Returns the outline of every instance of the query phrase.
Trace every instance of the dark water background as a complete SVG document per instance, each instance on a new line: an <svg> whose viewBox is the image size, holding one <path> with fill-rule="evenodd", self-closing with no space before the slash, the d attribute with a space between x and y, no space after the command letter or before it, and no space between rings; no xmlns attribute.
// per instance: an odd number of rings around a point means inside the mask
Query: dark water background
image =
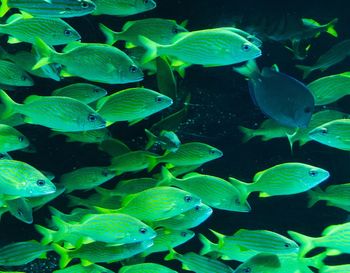
<svg viewBox="0 0 350 273"><path fill-rule="evenodd" d="M207 68L194 66L187 70L185 79L178 78L179 89L192 92L192 103L199 105L191 107L188 117L189 125L183 127L179 134L183 142L202 141L219 148L224 152L224 157L206 165L200 170L205 173L222 177L232 176L245 181L250 181L256 172L281 163L293 161L303 162L327 169L332 174L326 185L349 182L350 172L350 153L333 149L311 142L300 148L296 147L292 156L286 138L263 142L257 139L242 145L241 135L236 126L240 125L252 128L261 122L265 118L252 102L248 93L246 81L240 75L233 73L231 67ZM312 18L324 24L336 17L340 19L336 27L340 37L336 39L324 34L314 41L310 56L305 62L311 64L324 52L336 43L350 37L350 9L345 1L281 1L277 3L269 1L236 1L222 0L214 1L186 0L182 1L164 0L158 2L158 8L150 12L126 18L106 16L75 18L67 20L81 33L83 42L103 42L104 39L97 26L101 22L118 31L126 21L154 17L175 19L179 22L189 19L188 29L193 30L219 26L229 26L233 16L240 15L253 16L260 14L273 17L285 13L307 18ZM215 210L209 220L195 230L211 237L208 228L227 234L231 234L240 228L255 229L267 229L286 235L286 230L294 230L312 236L319 236L324 228L332 224L344 223L349 215L345 211L320 203L307 210L307 194L295 195L260 199L254 194L249 200L253 210L249 214L227 212ZM50 131L42 127L25 125L20 128L23 133L28 136L38 150L36 154L28 154L21 152L14 152L13 157L31 164L39 169L51 171L57 176L78 167L98 165L108 165L109 159L107 155L99 151L95 145L81 145L77 143L66 143L64 137L49 138ZM296 60L281 44L268 42L263 45L263 56L257 60L260 67L278 64L282 71L300 79L302 74L295 68ZM41 238L32 225L23 224L7 214L1 219L0 232L0 242L6 243ZM159 113L146 121L132 127L123 124L112 126L113 136L126 142L133 150L142 149L145 142L143 130L161 118ZM34 88L24 88L11 92L11 96L19 101L30 94L49 95L54 89L81 80L69 79L59 82L36 78ZM322 76L348 71L350 61L347 60L323 73ZM200 245L195 237L185 245L178 248L178 252L199 251ZM34 214L34 223L45 224L45 218L49 217L48 209L44 208ZM346 98L330 107L349 113L349 99ZM67 199L61 197L52 203L54 207L68 212L66 205ZM106 89L111 92L127 88L129 85L104 85ZM149 88L156 88L155 77L146 77L144 84ZM343 255L328 262L349 263L350 257ZM162 262L163 253L150 256L150 260ZM310 82L321 75L318 71L306 80ZM181 272L178 262L167 262L166 265L172 264ZM15 51L24 45L10 46ZM236 262L228 262L229 265L236 266ZM105 186L112 186L115 180ZM124 174L123 179L129 177Z"/></svg>

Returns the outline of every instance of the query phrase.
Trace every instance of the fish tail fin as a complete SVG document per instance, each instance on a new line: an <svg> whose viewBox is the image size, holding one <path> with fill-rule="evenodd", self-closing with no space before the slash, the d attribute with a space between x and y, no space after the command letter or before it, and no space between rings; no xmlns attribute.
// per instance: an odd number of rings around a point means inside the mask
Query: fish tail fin
<svg viewBox="0 0 350 273"><path fill-rule="evenodd" d="M83 203L85 202L81 202L84 200L80 198L72 195L67 195L69 201L68 206L70 207L81 206L88 207ZM69 193L69 191L66 191L66 193Z"/></svg>
<svg viewBox="0 0 350 273"><path fill-rule="evenodd" d="M292 231L288 231L288 233L292 239L301 244L300 248L299 253L298 252L299 257L304 257L306 253L307 253L315 247L313 240L314 238L308 236Z"/></svg>
<svg viewBox="0 0 350 273"><path fill-rule="evenodd" d="M298 129L292 134L286 133L287 138L290 146L291 153L293 156L293 145L296 140L295 137L297 135L298 131Z"/></svg>
<svg viewBox="0 0 350 273"><path fill-rule="evenodd" d="M57 252L60 256L60 258L59 265L61 269L66 267L72 259L69 255L69 250L66 249L55 243L51 245L56 253Z"/></svg>
<svg viewBox="0 0 350 273"><path fill-rule="evenodd" d="M316 204L317 202L321 200L320 195L324 192L318 187L313 190L308 191L309 202L308 203L308 208L310 208Z"/></svg>
<svg viewBox="0 0 350 273"><path fill-rule="evenodd" d="M148 150L155 144L156 140L156 136L150 131L146 129L145 130L145 131L148 141L146 145L145 149Z"/></svg>
<svg viewBox="0 0 350 273"><path fill-rule="evenodd" d="M237 189L241 194L241 201L242 201L246 202L251 192L248 188L251 185L249 184L232 177L229 177L228 180L233 186L237 188Z"/></svg>
<svg viewBox="0 0 350 273"><path fill-rule="evenodd" d="M332 20L327 24L327 28L326 32L332 36L334 37L338 37L338 34L335 28L335 24L338 22L338 18L336 18Z"/></svg>
<svg viewBox="0 0 350 273"><path fill-rule="evenodd" d="M252 129L241 126L238 127L238 128L244 135L242 139L242 142L245 143L249 141L250 140L255 137L254 132L254 130Z"/></svg>
<svg viewBox="0 0 350 273"><path fill-rule="evenodd" d="M164 258L165 261L173 260L177 258L177 255L179 255L175 250L171 248L169 251L169 252Z"/></svg>
<svg viewBox="0 0 350 273"><path fill-rule="evenodd" d="M161 169L161 178L157 185L158 186L172 185L171 184L172 180L176 179L172 174L167 168L163 166Z"/></svg>
<svg viewBox="0 0 350 273"><path fill-rule="evenodd" d="M46 245L54 241L54 236L57 232L58 231L51 230L40 225L35 225L35 228L43 237L41 241L41 244Z"/></svg>
<svg viewBox="0 0 350 273"><path fill-rule="evenodd" d="M99 207L97 206L93 206L93 208L96 212L101 213L105 213L107 214L110 213L118 211L116 210L105 208Z"/></svg>
<svg viewBox="0 0 350 273"><path fill-rule="evenodd" d="M149 62L153 60L157 57L158 57L158 49L160 45L153 41L143 36L139 36L139 40L140 42L146 50L146 52L142 58L141 63L144 64Z"/></svg>
<svg viewBox="0 0 350 273"><path fill-rule="evenodd" d="M216 251L216 247L217 245L212 242L202 234L199 234L198 237L200 241L203 245L202 249L200 251L200 255L205 255L214 251Z"/></svg>
<svg viewBox="0 0 350 273"><path fill-rule="evenodd" d="M149 156L148 159L148 166L147 171L150 172L156 167L159 162L158 161L158 157L154 156Z"/></svg>
<svg viewBox="0 0 350 273"><path fill-rule="evenodd" d="M56 52L40 38L36 38L35 41L34 45L35 45L40 57L39 61L32 67L32 70L35 70L40 68L41 67L49 64L52 63L52 56L57 53Z"/></svg>
<svg viewBox="0 0 350 273"><path fill-rule="evenodd" d="M8 0L1 0L0 13L0 17L3 17L10 9L8 5Z"/></svg>
<svg viewBox="0 0 350 273"><path fill-rule="evenodd" d="M59 233L66 233L68 230L68 226L69 224L63 221L63 220L56 216L52 216L52 223L56 226Z"/></svg>
<svg viewBox="0 0 350 273"><path fill-rule="evenodd" d="M106 44L111 45L112 45L117 42L119 37L118 33L114 31L106 26L100 23L99 26L100 29L103 34L105 35L106 39Z"/></svg>
<svg viewBox="0 0 350 273"><path fill-rule="evenodd" d="M297 68L303 71L303 79L307 78L311 73L313 70L311 66L300 65L296 65L296 69Z"/></svg>
<svg viewBox="0 0 350 273"><path fill-rule="evenodd" d="M15 109L18 104L9 97L5 91L1 90L0 91L0 102L3 104L4 108L0 115L3 119L7 118L11 116L16 113L16 109Z"/></svg>
<svg viewBox="0 0 350 273"><path fill-rule="evenodd" d="M62 216L62 212L55 208L51 206L48 207L48 208L52 216L53 215L58 217Z"/></svg>
<svg viewBox="0 0 350 273"><path fill-rule="evenodd" d="M325 251L321 253L309 258L304 258L307 265L315 268L320 269L324 266L323 260L326 258L327 258L327 251Z"/></svg>
<svg viewBox="0 0 350 273"><path fill-rule="evenodd" d="M242 75L250 79L254 79L259 77L260 73L260 71L255 60L250 60L248 61L242 65L241 66L233 67L233 70Z"/></svg>

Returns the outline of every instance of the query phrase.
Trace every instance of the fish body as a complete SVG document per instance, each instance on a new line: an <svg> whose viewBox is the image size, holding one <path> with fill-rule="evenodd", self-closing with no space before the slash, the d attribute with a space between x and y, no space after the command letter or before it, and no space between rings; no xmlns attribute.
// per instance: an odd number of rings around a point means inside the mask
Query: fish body
<svg viewBox="0 0 350 273"><path fill-rule="evenodd" d="M7 43L14 43L25 42L34 44L36 37L40 37L46 44L51 45L60 45L65 44L81 39L80 34L72 27L68 24L62 20L58 18L51 18L29 17L18 14L14 14L8 19L7 24L0 25L0 33L11 35Z"/></svg>
<svg viewBox="0 0 350 273"><path fill-rule="evenodd" d="M162 265L153 263L139 263L141 264L130 265L126 265L122 267L119 271L119 273L155 273L153 272L162 273L176 273L178 272Z"/></svg>
<svg viewBox="0 0 350 273"><path fill-rule="evenodd" d="M181 143L178 137L174 132L170 131L166 131L164 130L160 132L159 136L154 135L153 133L146 129L145 128L145 132L148 139L148 141L146 145L146 150L150 149L153 145L157 143L161 146L163 150L167 150L172 152L176 152L179 148L181 144Z"/></svg>
<svg viewBox="0 0 350 273"><path fill-rule="evenodd" d="M6 203L10 213L15 217L21 221L25 223L29 224L33 223L33 216L32 207L29 200L27 200L24 198L16 198L18 199L7 200Z"/></svg>
<svg viewBox="0 0 350 273"><path fill-rule="evenodd" d="M99 114L96 113L92 108L77 100L67 97L49 96L43 97L35 95L30 96L25 99L24 104L19 104L13 101L2 89L0 92L0 98L5 106L5 114L2 116L10 116L15 113L19 113L25 116L24 121L30 124L35 124L47 127L57 131L73 132L76 131L84 131L104 128L106 123Z"/></svg>
<svg viewBox="0 0 350 273"><path fill-rule="evenodd" d="M93 12L97 6L91 1L87 0L29 0L5 0L1 2L0 11L0 16L3 16L9 9L14 8L27 12L36 17L62 18L82 16L86 15Z"/></svg>
<svg viewBox="0 0 350 273"><path fill-rule="evenodd" d="M142 42L140 42L139 37L143 36L149 39L158 44L163 45L170 45L175 38L177 34L187 32L185 28L177 24L176 21L158 18L149 18L141 20L127 22L123 27L121 32L116 32L110 29L103 25L100 25L101 30L105 35L107 40L107 44L113 44L119 40L123 40L127 41L127 47L129 48L137 46L143 46Z"/></svg>
<svg viewBox="0 0 350 273"><path fill-rule="evenodd" d="M54 273L114 273L114 272L104 267L94 264L92 264L88 266L84 266L80 264L75 264L77 265L70 266L63 269L59 269L54 271Z"/></svg>
<svg viewBox="0 0 350 273"><path fill-rule="evenodd" d="M86 83L76 83L54 90L52 93L53 96L64 96L73 98L78 100L86 104L92 103L93 102L107 95L107 91L104 89L95 85Z"/></svg>
<svg viewBox="0 0 350 273"><path fill-rule="evenodd" d="M97 106L97 112L107 120L108 124L112 124L116 122L124 121L128 121L132 123L143 119L168 107L172 105L173 102L172 99L155 91L149 89L143 88L130 88L115 93L109 96L103 98L98 101Z"/></svg>
<svg viewBox="0 0 350 273"><path fill-rule="evenodd" d="M110 84L118 84L136 82L143 80L143 74L140 68L135 64L133 60L122 51L112 46L102 44L86 43L71 43L64 48L62 53L58 53L49 47L43 40L37 39L36 42L36 46L40 54L41 58L33 68L33 69L37 69L45 65L52 63L58 63L64 66L64 68L61 73L64 76L77 76L91 81Z"/></svg>
<svg viewBox="0 0 350 273"><path fill-rule="evenodd" d="M126 153L116 157L112 158L111 163L110 169L114 170L118 176L119 175L128 172L133 172L140 171L149 167L150 162L149 158L156 155L149 152L140 150L142 151L134 151Z"/></svg>
<svg viewBox="0 0 350 273"><path fill-rule="evenodd" d="M0 124L0 152L4 153L16 150L20 150L25 148L29 146L29 139L16 129L10 126L4 124Z"/></svg>
<svg viewBox="0 0 350 273"><path fill-rule="evenodd" d="M152 0L145 0L147 1L141 0L92 0L96 5L96 9L93 15L100 15L104 14L107 15L126 16L133 15L148 11L156 8L156 2Z"/></svg>
<svg viewBox="0 0 350 273"><path fill-rule="evenodd" d="M66 136L67 138L66 142L71 142L92 143L101 143L111 138L111 136L110 131L106 128L101 128L103 129L92 130L77 132L53 132L50 136L55 136L61 134Z"/></svg>
<svg viewBox="0 0 350 273"><path fill-rule="evenodd" d="M271 254L259 253L248 260L236 268L235 273L242 273L246 272L259 273L276 273L281 272L281 264L278 256L273 254Z"/></svg>
<svg viewBox="0 0 350 273"><path fill-rule="evenodd" d="M249 88L252 98L256 105L260 108L262 112L282 125L294 128L298 127L303 128L307 127L310 121L314 108L314 99L312 94L308 88L304 84L293 78L287 75L273 70L269 68L264 68L259 76L253 77L249 82ZM279 91L283 88L283 92Z"/></svg>
<svg viewBox="0 0 350 273"><path fill-rule="evenodd" d="M0 84L1 84L5 86L33 86L34 84L33 80L29 75L27 72L17 65L11 62L4 60L0 60Z"/></svg>
<svg viewBox="0 0 350 273"><path fill-rule="evenodd" d="M176 39L176 41L169 45L161 45L156 43L145 37L140 36L140 40L148 50L144 57L143 64L159 56L169 56L188 64L195 64L209 66L219 66L235 64L259 57L261 54L261 50L253 44L239 35L230 31L216 29L212 30L204 30L180 34L181 38Z"/></svg>

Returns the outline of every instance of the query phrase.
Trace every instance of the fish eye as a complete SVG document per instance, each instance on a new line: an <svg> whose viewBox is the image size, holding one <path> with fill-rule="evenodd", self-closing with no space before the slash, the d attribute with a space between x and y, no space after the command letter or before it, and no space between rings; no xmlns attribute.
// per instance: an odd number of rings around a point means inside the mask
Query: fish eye
<svg viewBox="0 0 350 273"><path fill-rule="evenodd" d="M136 73L138 71L138 67L134 65L132 65L129 67L129 71L132 73Z"/></svg>
<svg viewBox="0 0 350 273"><path fill-rule="evenodd" d="M109 174L110 173L109 170L103 170L102 173L103 176L107 177Z"/></svg>
<svg viewBox="0 0 350 273"><path fill-rule="evenodd" d="M28 80L27 79L26 75L22 75L21 78L22 81Z"/></svg>
<svg viewBox="0 0 350 273"><path fill-rule="evenodd" d="M144 0L144 2L143 0L144 4L148 4L149 2L149 0Z"/></svg>
<svg viewBox="0 0 350 273"><path fill-rule="evenodd" d="M192 196L186 195L184 198L185 202L190 202L192 200Z"/></svg>
<svg viewBox="0 0 350 273"><path fill-rule="evenodd" d="M183 237L186 237L187 236L187 232L183 231L183 233L182 231L180 235Z"/></svg>
<svg viewBox="0 0 350 273"><path fill-rule="evenodd" d="M69 29L65 29L64 31L64 35L67 36L68 36L72 35L72 31Z"/></svg>
<svg viewBox="0 0 350 273"><path fill-rule="evenodd" d="M179 30L175 25L172 29L172 33L177 34L179 33Z"/></svg>
<svg viewBox="0 0 350 273"><path fill-rule="evenodd" d="M45 180L40 179L38 180L37 180L36 184L41 187L42 185L43 187L46 183Z"/></svg>
<svg viewBox="0 0 350 273"><path fill-rule="evenodd" d="M92 122L96 121L97 118L96 115L92 114L89 114L88 117L88 121Z"/></svg>
<svg viewBox="0 0 350 273"><path fill-rule="evenodd" d="M240 205L241 203L239 199L237 197L234 201L236 205Z"/></svg>
<svg viewBox="0 0 350 273"><path fill-rule="evenodd" d="M157 96L155 99L156 102L162 102L163 100L161 96Z"/></svg>
<svg viewBox="0 0 350 273"><path fill-rule="evenodd" d="M18 138L19 142L23 142L24 138L23 136L19 136Z"/></svg>
<svg viewBox="0 0 350 273"><path fill-rule="evenodd" d="M322 128L321 127L320 132L322 135L327 135L328 131L328 129L326 128Z"/></svg>
<svg viewBox="0 0 350 273"><path fill-rule="evenodd" d="M82 8L88 8L89 6L90 5L86 2L82 2L81 5Z"/></svg>
<svg viewBox="0 0 350 273"><path fill-rule="evenodd" d="M243 51L246 52L250 51L251 47L251 44L247 43L244 43L241 48L242 48Z"/></svg>
<svg viewBox="0 0 350 273"><path fill-rule="evenodd" d="M242 272L246 273L250 273L251 272L251 268L249 267L245 268L244 268Z"/></svg>
<svg viewBox="0 0 350 273"><path fill-rule="evenodd" d="M290 243L286 243L285 242L284 247L289 248L291 247L291 244Z"/></svg>
<svg viewBox="0 0 350 273"><path fill-rule="evenodd" d="M95 93L99 93L100 91L100 89L98 88L93 88L93 92Z"/></svg>
<svg viewBox="0 0 350 273"><path fill-rule="evenodd" d="M304 110L305 113L310 113L311 111L311 107L305 107Z"/></svg>
<svg viewBox="0 0 350 273"><path fill-rule="evenodd" d="M198 211L200 210L200 206L198 204L196 207L195 205L195 210Z"/></svg>
<svg viewBox="0 0 350 273"><path fill-rule="evenodd" d="M140 228L139 231L141 234L145 234L147 231L147 229L145 228Z"/></svg>
<svg viewBox="0 0 350 273"><path fill-rule="evenodd" d="M315 170L310 170L309 173L310 176L313 177L317 176L318 172Z"/></svg>
<svg viewBox="0 0 350 273"><path fill-rule="evenodd" d="M23 213L21 209L17 209L17 213L19 216L23 216Z"/></svg>
<svg viewBox="0 0 350 273"><path fill-rule="evenodd" d="M216 150L212 149L210 151L209 149L209 154L213 155L216 154Z"/></svg>

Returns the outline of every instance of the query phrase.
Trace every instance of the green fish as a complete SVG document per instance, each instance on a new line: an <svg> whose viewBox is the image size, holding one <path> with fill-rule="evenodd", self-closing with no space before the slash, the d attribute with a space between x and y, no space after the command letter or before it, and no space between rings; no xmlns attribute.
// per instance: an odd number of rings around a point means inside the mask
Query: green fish
<svg viewBox="0 0 350 273"><path fill-rule="evenodd" d="M149 149L156 144L160 145L163 150L171 151L172 152L176 152L179 148L181 144L181 142L178 137L174 132L170 131L166 131L164 130L160 132L159 136L154 135L153 133L146 129L145 128L145 132L148 139L148 141L145 147L147 151Z"/></svg>
<svg viewBox="0 0 350 273"><path fill-rule="evenodd" d="M31 124L35 124L47 127L57 131L64 131L68 132L77 131L84 131L104 128L106 123L99 114L95 112L92 108L81 102L68 97L42 96L33 95L26 98L23 104L19 104L13 101L4 91L0 90L0 99L5 107L3 117L7 117L13 114L18 113L25 115L24 122Z"/></svg>
<svg viewBox="0 0 350 273"><path fill-rule="evenodd" d="M288 234L296 241L301 244L299 255L303 257L307 253L313 249L317 247L323 247L328 248L334 250L332 255L343 254L350 254L350 222L342 224L328 226L323 232L321 237L311 237L292 231L288 231Z"/></svg>
<svg viewBox="0 0 350 273"><path fill-rule="evenodd" d="M12 44L22 42L35 43L36 37L40 37L45 43L52 46L66 44L75 41L80 40L81 38L80 34L72 27L62 20L58 18L39 18L21 14L14 14L8 19L6 24L0 24L0 33L9 35L8 43Z"/></svg>
<svg viewBox="0 0 350 273"><path fill-rule="evenodd" d="M68 207L73 207L82 206L90 209L94 209L96 206L106 208L113 209L120 206L122 198L119 196L108 196L102 195L99 193L95 193L97 194L93 194L86 199L83 199L75 196L69 195L67 195L67 196L69 200Z"/></svg>
<svg viewBox="0 0 350 273"><path fill-rule="evenodd" d="M280 273L281 267L281 263L278 256L273 254L271 254L259 253L242 264L240 266L236 268L235 273L244 273L248 272L255 273Z"/></svg>
<svg viewBox="0 0 350 273"><path fill-rule="evenodd" d="M0 60L0 84L4 86L33 86L34 84L33 80L27 73L27 72L17 65L11 62L4 60Z"/></svg>
<svg viewBox="0 0 350 273"><path fill-rule="evenodd" d="M315 99L315 105L326 105L334 102L350 94L350 76L349 72L333 75L320 78L308 84L308 88L312 93Z"/></svg>
<svg viewBox="0 0 350 273"><path fill-rule="evenodd" d="M143 170L149 167L150 162L150 158L156 156L155 154L145 151L139 150L141 151L134 151L123 154L119 156L114 157L111 161L111 165L109 168L115 171L117 175L120 175L127 172L134 172Z"/></svg>
<svg viewBox="0 0 350 273"><path fill-rule="evenodd" d="M36 56L35 50L31 50L35 52L24 51L18 51L12 54L8 53L4 49L0 47L0 58L9 60L14 63L19 67L24 70L28 73L38 77L49 78L50 78L56 81L60 81L59 71L58 70L60 69L59 65L55 64L48 65L36 70L32 70L32 67L36 64L37 60L37 54Z"/></svg>
<svg viewBox="0 0 350 273"><path fill-rule="evenodd" d="M0 160L0 194L4 194L22 197L32 197L50 194L55 192L56 188L52 182L47 178L39 171L33 167L26 163L20 161L12 160Z"/></svg>
<svg viewBox="0 0 350 273"><path fill-rule="evenodd" d="M332 66L344 60L348 55L348 54L350 47L350 39L348 39L340 42L335 45L330 49L322 55L319 58L316 62L316 63L310 66L300 65L296 65L297 68L303 71L303 77L304 79L308 77L313 71L320 70L322 72L326 70Z"/></svg>
<svg viewBox="0 0 350 273"><path fill-rule="evenodd" d="M350 183L345 184L333 185L327 187L323 192L320 188L316 188L313 192L312 190L308 192L309 196L309 201L308 206L309 208L313 206L315 204L320 201L327 201L327 205L332 206L334 206L345 210L349 212L350 212Z"/></svg>
<svg viewBox="0 0 350 273"><path fill-rule="evenodd" d="M96 9L93 15L99 15L103 14L105 15L128 16L133 15L152 10L152 9L156 8L156 2L152 0L92 0L96 5Z"/></svg>
<svg viewBox="0 0 350 273"><path fill-rule="evenodd" d="M176 216L195 207L200 203L200 199L194 195L185 191L171 187L158 187L154 188L151 188L138 193L126 196L123 200L121 208L116 210L111 210L100 208L97 209L104 213L109 213L114 212L127 214L143 221L149 222L162 220Z"/></svg>
<svg viewBox="0 0 350 273"><path fill-rule="evenodd" d="M68 214L66 214L53 207L49 206L49 210L52 215L57 217L63 221L66 222L80 222L83 218L85 216L93 213L93 211L88 209L77 208L72 211Z"/></svg>
<svg viewBox="0 0 350 273"><path fill-rule="evenodd" d="M92 81L109 84L119 84L137 82L143 80L143 72L134 62L134 61L123 52L115 47L103 44L72 42L63 49L63 53L59 53L51 48L42 40L37 38L35 44L40 54L41 58L33 68L36 69L48 64L55 63L61 64L64 68L61 72L61 76L77 76Z"/></svg>
<svg viewBox="0 0 350 273"><path fill-rule="evenodd" d="M104 267L98 265L92 264L88 266L84 266L80 264L75 264L77 265L70 266L63 269L61 269L53 271L53 273L113 273L115 272Z"/></svg>
<svg viewBox="0 0 350 273"><path fill-rule="evenodd" d="M69 193L76 190L89 190L94 188L112 179L116 176L116 173L107 167L84 167L75 170L71 172L63 174L60 179L60 184L66 188L66 192Z"/></svg>
<svg viewBox="0 0 350 273"><path fill-rule="evenodd" d="M205 163L216 159L222 157L223 152L216 148L206 144L198 142L191 142L189 143L181 144L178 150L174 153L170 152L165 152L164 156L150 156L149 159L150 163L148 169L150 172L156 166L160 163L166 163L168 168L175 166L184 166L204 164Z"/></svg>
<svg viewBox="0 0 350 273"><path fill-rule="evenodd" d="M315 113L312 116L309 124L307 128L299 128L294 134L290 135L288 135L288 137L291 147L293 146L294 142L298 142L300 147L312 140L309 135L309 132L318 127L328 122L338 119L345 119L350 117L350 115L336 110L332 110L326 109Z"/></svg>
<svg viewBox="0 0 350 273"><path fill-rule="evenodd" d="M16 150L20 150L25 148L29 146L29 139L16 129L10 126L4 124L0 124L0 152L4 153Z"/></svg>
<svg viewBox="0 0 350 273"><path fill-rule="evenodd" d="M115 93L109 96L103 98L98 101L96 109L99 114L107 121L108 126L116 122L124 121L128 121L133 124L139 121L172 105L173 101L168 97L150 89L142 88L130 88Z"/></svg>
<svg viewBox="0 0 350 273"><path fill-rule="evenodd" d="M162 185L175 186L192 193L201 198L202 202L213 208L230 211L247 212L251 210L250 206L246 200L241 198L241 194L239 190L226 180L213 176L196 173L190 173L186 175L181 179L174 177L164 166L162 169L162 178L159 184Z"/></svg>
<svg viewBox="0 0 350 273"><path fill-rule="evenodd" d="M153 222L152 225L155 227L162 227L170 229L177 229L175 230L188 229L193 228L198 226L210 217L213 212L213 210L208 206L202 203L200 203L200 204L189 210L171 218L170 218L163 220Z"/></svg>
<svg viewBox="0 0 350 273"><path fill-rule="evenodd" d="M47 244L51 242L58 242L64 240L71 235L79 235L81 239L87 237L94 241L104 242L107 243L122 244L142 241L151 239L156 236L156 232L151 228L139 220L127 214L115 213L111 214L89 214L84 216L79 223L76 222L68 223L54 216L52 217L58 230L56 231L50 230L41 226L37 225L35 227L44 237L42 241L43 244ZM76 246L82 243L80 242L73 242Z"/></svg>
<svg viewBox="0 0 350 273"><path fill-rule="evenodd" d="M33 218L32 207L29 200L27 200L23 198L16 198L18 199L7 200L6 203L8 208L11 215L15 217L21 221L28 224L32 224L33 222Z"/></svg>
<svg viewBox="0 0 350 273"><path fill-rule="evenodd" d="M350 150L350 139L349 135L350 129L350 119L338 119L326 123L319 126L310 131L308 135L311 139L327 146L343 150L348 151Z"/></svg>
<svg viewBox="0 0 350 273"><path fill-rule="evenodd" d="M70 250L66 249L62 247L57 244L53 244L53 248L61 256L60 263L60 267L64 268L72 259L77 258L81 260L82 265L87 266L96 263L111 263L126 259L136 255L142 252L154 244L152 240L148 240L146 241L138 242L120 245L116 245L110 246L108 244L100 242L94 242L83 246L78 249Z"/></svg>
<svg viewBox="0 0 350 273"><path fill-rule="evenodd" d="M156 69L157 83L158 89L162 94L166 95L174 100L176 100L177 96L178 96L177 85L176 77L175 76L172 68L168 60L165 58L160 57L156 59Z"/></svg>
<svg viewBox="0 0 350 273"><path fill-rule="evenodd" d="M230 65L242 62L259 57L261 54L261 50L253 44L239 35L227 30L209 29L180 34L177 37L174 43L167 45L162 45L155 42L144 36L140 36L139 39L143 46L147 48L147 51L143 59L143 64L154 59L158 56L169 56L173 57L181 62L189 64L195 64L207 66L217 66Z"/></svg>
<svg viewBox="0 0 350 273"><path fill-rule="evenodd" d="M119 273L156 273L154 272L161 273L178 273L178 272L162 265L153 263L142 263L140 264L130 265L126 265L122 267L119 271Z"/></svg>
<svg viewBox="0 0 350 273"><path fill-rule="evenodd" d="M54 17L62 18L83 16L93 12L97 6L94 3L88 0L23 0L2 0L0 8L0 17L4 16L10 9L15 8L27 12L36 17L41 17L56 18Z"/></svg>
<svg viewBox="0 0 350 273"><path fill-rule="evenodd" d="M36 241L32 240L32 241L19 242L10 244L0 248L0 265L7 266L17 266L24 265L40 257L44 258L47 252L52 250L52 246L44 246Z"/></svg>
<svg viewBox="0 0 350 273"><path fill-rule="evenodd" d="M22 114L16 113L8 117L4 118L2 117L3 113L3 110L1 110L0 113L0 120L1 124L4 124L13 127L15 127L26 124L24 121L24 117L25 118Z"/></svg>
<svg viewBox="0 0 350 273"><path fill-rule="evenodd" d="M84 83L76 83L54 90L52 93L53 96L61 96L73 98L87 104L94 102L107 95L107 91L105 89L92 84Z"/></svg>
<svg viewBox="0 0 350 273"><path fill-rule="evenodd" d="M29 198L28 201L31 207L34 208L35 211L41 208L46 204L50 202L62 194L65 190L65 188L59 185L58 185L55 192L47 195Z"/></svg>
<svg viewBox="0 0 350 273"><path fill-rule="evenodd" d="M275 121L271 119L267 119L261 123L257 129L252 129L241 126L238 127L241 132L242 132L243 136L243 137L242 141L245 143L256 137L261 137L262 142L263 141L268 141L275 138L283 138L287 136L287 134L293 134L294 130L296 129L292 128L281 125Z"/></svg>
<svg viewBox="0 0 350 273"><path fill-rule="evenodd" d="M174 248L185 243L194 237L195 233L193 231L189 230L173 230L162 228L160 228L155 230L157 234L157 235L153 240L153 245L140 254L142 256L140 257L145 257L153 253L169 251L169 248Z"/></svg>
<svg viewBox="0 0 350 273"><path fill-rule="evenodd" d="M191 252L184 254L180 254L171 249L169 254L163 259L168 260L175 260L173 259L179 260L182 264L182 268L186 270L203 273L233 273L235 272L232 268L225 264L217 260L202 256L195 253Z"/></svg>
<svg viewBox="0 0 350 273"><path fill-rule="evenodd" d="M57 135L61 135L61 134L67 137L66 141L69 142L93 143L101 143L111 138L111 134L109 130L106 128L101 128L103 129L85 131L79 132L52 132L50 136L52 137Z"/></svg>
<svg viewBox="0 0 350 273"><path fill-rule="evenodd" d="M263 171L256 173L253 179L253 183L245 183L234 178L230 177L229 181L241 191L247 198L251 192L260 191L260 197L264 197L295 194L304 192L314 187L329 178L329 172L324 169L301 163L295 162L290 162L277 165Z"/></svg>
<svg viewBox="0 0 350 273"><path fill-rule="evenodd" d="M120 40L125 40L127 43L126 47L131 48L137 46L143 46L142 42L138 39L141 35L156 43L162 45L167 45L171 44L177 34L187 32L185 28L177 24L176 21L172 20L157 18L148 18L144 19L135 21L130 21L124 24L121 32L116 32L108 28L102 24L100 24L100 29L105 35L107 40L106 43L111 45L115 43Z"/></svg>
<svg viewBox="0 0 350 273"><path fill-rule="evenodd" d="M159 182L157 179L151 178L134 178L136 179L131 179L118 181L118 182L114 188L114 189L110 190L103 188L99 187L95 188L96 191L101 194L107 196L126 196L130 194L134 194L150 188L156 187Z"/></svg>

